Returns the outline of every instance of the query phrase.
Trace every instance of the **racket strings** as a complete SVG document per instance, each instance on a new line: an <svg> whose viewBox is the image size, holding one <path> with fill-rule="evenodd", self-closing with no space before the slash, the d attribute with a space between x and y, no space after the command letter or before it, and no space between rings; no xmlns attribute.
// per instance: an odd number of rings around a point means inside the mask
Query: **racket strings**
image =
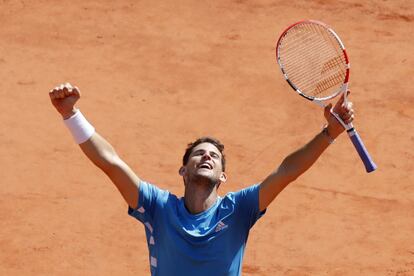
<svg viewBox="0 0 414 276"><path fill-rule="evenodd" d="M308 50L313 52L318 51L327 52L331 49L325 45L318 45L314 43L311 46L313 47L307 47L306 42L298 44L304 46L300 47L291 47L285 50L288 52L299 52L305 54L301 54L287 55L285 58L285 66L287 70L291 72L290 77L295 83L301 83L301 86L306 85L302 90L310 91L309 88L313 86L313 81L320 76L319 70L309 70L308 65L315 69L315 65L320 64L320 57L314 56L309 57ZM323 68L320 71L325 73L330 69L328 65ZM307 66L303 64L305 59L307 62ZM298 57L300 58L298 61Z"/></svg>
<svg viewBox="0 0 414 276"><path fill-rule="evenodd" d="M346 76L347 64L341 46L334 36L323 26L308 23L295 26L281 40L279 58L285 73L293 84L303 93L313 97L327 97L334 91L339 89L342 85Z"/></svg>
<svg viewBox="0 0 414 276"><path fill-rule="evenodd" d="M304 87L304 91L310 91L310 88L313 87L313 80L320 77L321 74L327 75L331 71L341 64L337 61L338 57L337 57L323 65L319 74L318 70L314 70L310 71L306 66L303 66L303 61L296 61L300 64L296 65L291 61L298 57L294 56L288 56L287 54L286 58L286 67L292 67L289 71L293 73L290 75L293 81L299 83L306 84L308 85ZM315 45L313 47L304 49L300 49L297 51L320 51L327 52L331 49L323 46ZM308 61L308 65L312 65L320 63L319 59L312 59L302 55ZM296 49L287 49L287 51L292 51L290 50L296 51ZM330 80L329 76L327 76L326 80Z"/></svg>
<svg viewBox="0 0 414 276"><path fill-rule="evenodd" d="M308 65L323 64L323 68L320 68L321 75L326 74L333 69L338 68L334 66L337 66L341 64L337 62L342 58L337 56L325 63L321 63L320 59L325 57L323 56L310 56L303 53L306 53L318 51L325 54L326 57L328 52L331 55L335 55L335 52L331 52L332 48L318 37L319 34L311 33L311 35L307 34L305 38L299 36L296 40L303 40L299 43L295 41L293 45L299 45L299 47L292 47L297 49L291 49L289 48L285 50L290 53L297 51L300 55L296 54L296 55L287 56L286 59L290 59L291 61L298 57L301 59L305 58L308 62ZM298 67L294 70L295 74L291 77L299 79L305 84L309 85L302 90L309 91L313 85L312 80L319 76L318 70L313 70L311 75L309 72L308 68L302 65ZM328 75L324 80L325 85L319 85L315 91L318 94L324 91L320 90L325 87L327 88L332 87L326 84L330 84L334 85L334 81L341 75L336 74L333 76ZM299 64L303 64L303 60L298 60Z"/></svg>

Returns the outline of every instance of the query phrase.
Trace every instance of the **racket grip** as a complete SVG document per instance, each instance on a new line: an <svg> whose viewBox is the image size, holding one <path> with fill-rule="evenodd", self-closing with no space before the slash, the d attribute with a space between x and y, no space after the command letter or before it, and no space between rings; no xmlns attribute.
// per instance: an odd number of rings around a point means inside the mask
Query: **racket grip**
<svg viewBox="0 0 414 276"><path fill-rule="evenodd" d="M376 170L377 166L372 159L368 152L359 135L355 129L351 128L351 129L347 130L349 136L353 144L357 151L365 166L366 170L368 173L373 171Z"/></svg>

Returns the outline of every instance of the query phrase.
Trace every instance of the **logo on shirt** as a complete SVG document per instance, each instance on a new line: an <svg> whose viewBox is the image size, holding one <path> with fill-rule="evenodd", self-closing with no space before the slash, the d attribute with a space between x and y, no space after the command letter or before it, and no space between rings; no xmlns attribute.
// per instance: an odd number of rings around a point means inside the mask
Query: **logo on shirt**
<svg viewBox="0 0 414 276"><path fill-rule="evenodd" d="M221 220L217 225L215 229L215 232L218 232L228 227L228 225L224 224Z"/></svg>

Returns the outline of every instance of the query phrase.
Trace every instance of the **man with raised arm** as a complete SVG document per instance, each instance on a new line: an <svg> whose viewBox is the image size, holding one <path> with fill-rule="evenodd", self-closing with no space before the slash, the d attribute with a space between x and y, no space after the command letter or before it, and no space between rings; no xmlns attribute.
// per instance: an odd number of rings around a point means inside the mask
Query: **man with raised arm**
<svg viewBox="0 0 414 276"><path fill-rule="evenodd" d="M118 155L110 144L100 135L75 106L81 95L78 88L66 83L55 88L49 93L52 104L62 116L66 125L87 157L111 179L118 189L128 205L128 213L144 224L146 233L151 274L159 276L184 275L210 276L215 275L241 275L243 256L250 228L265 212L267 207L284 188L311 167L328 146L344 131L343 127L330 113L331 104L327 106L324 113L327 123L323 130L301 148L287 156L275 170L260 183L220 197L217 192L220 185L226 182L224 146L216 139L211 137L203 137L188 145L183 158L183 162L179 172L184 182L184 197L179 197L140 179L134 172ZM344 104L343 96L335 105L334 110L346 124L353 121L352 103Z"/></svg>

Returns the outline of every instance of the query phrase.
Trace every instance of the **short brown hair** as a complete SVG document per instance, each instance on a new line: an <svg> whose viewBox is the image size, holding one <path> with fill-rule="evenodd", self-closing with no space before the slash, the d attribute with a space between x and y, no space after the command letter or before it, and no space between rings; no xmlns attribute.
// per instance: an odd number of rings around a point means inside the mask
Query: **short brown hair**
<svg viewBox="0 0 414 276"><path fill-rule="evenodd" d="M225 164L226 164L225 160L224 149L224 145L217 139L213 137L208 136L204 136L199 138L195 141L187 145L187 148L183 157L183 165L185 166L188 162L189 157L192 152L193 149L198 145L202 143L209 143L214 145L220 152L222 156L221 160L222 166L222 170L224 173L225 169Z"/></svg>

